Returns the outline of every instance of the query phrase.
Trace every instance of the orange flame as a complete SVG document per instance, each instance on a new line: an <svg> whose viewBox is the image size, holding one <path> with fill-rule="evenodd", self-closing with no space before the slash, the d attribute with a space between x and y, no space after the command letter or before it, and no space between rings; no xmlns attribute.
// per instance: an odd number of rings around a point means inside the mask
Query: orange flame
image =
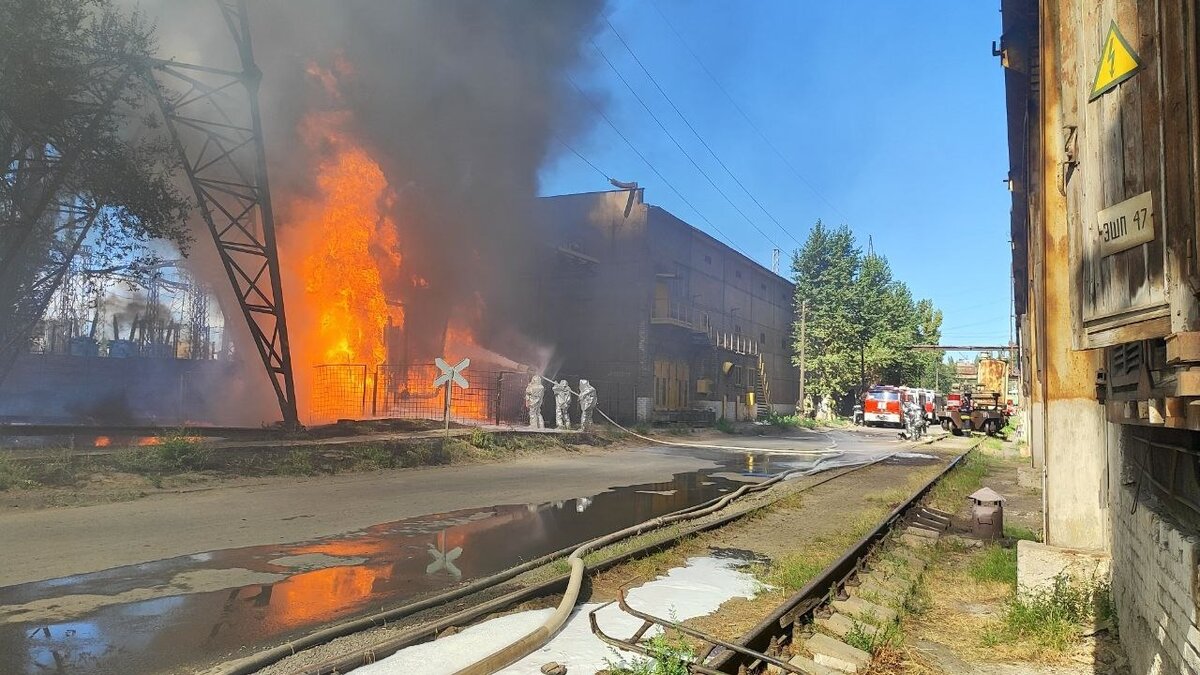
<svg viewBox="0 0 1200 675"><path fill-rule="evenodd" d="M109 447L112 442L111 438L107 436L99 436L94 439L93 446L98 448L105 447Z"/></svg>
<svg viewBox="0 0 1200 675"><path fill-rule="evenodd" d="M389 303L386 288L428 289L431 282L418 274L403 271L397 225L390 214L395 212L397 197L372 151L350 132L350 120L346 111L308 113L297 129L312 153L321 157L314 168L315 190L308 194L295 194L282 200L287 222L279 249L288 270L289 329L301 406L319 396L326 413L336 418L368 415L362 403L373 398L361 392L385 385L375 377L375 367L388 362L387 334L389 327L404 328L405 318L401 303ZM336 105L340 101L338 79L354 69L341 58L329 70L310 65L308 74ZM338 391L313 392L313 367L338 364L366 366L338 376ZM432 385L415 370L403 382L387 380L387 386L399 391L424 392ZM447 335L447 350L461 353L460 345L475 345L474 339L466 330ZM456 400L454 414L486 419L487 410L460 410ZM330 396L346 398L344 402L325 401Z"/></svg>

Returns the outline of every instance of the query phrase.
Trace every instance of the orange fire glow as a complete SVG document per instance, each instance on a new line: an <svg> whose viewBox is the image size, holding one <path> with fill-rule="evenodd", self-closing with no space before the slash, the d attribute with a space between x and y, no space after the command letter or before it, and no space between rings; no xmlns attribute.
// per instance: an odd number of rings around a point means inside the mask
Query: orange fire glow
<svg viewBox="0 0 1200 675"><path fill-rule="evenodd" d="M112 442L111 438L107 436L99 436L94 439L93 445L98 448L105 447L109 447Z"/></svg>
<svg viewBox="0 0 1200 675"><path fill-rule="evenodd" d="M379 258L372 250L391 254L385 262L398 268L401 261L395 247L395 225L379 206L389 195L386 179L378 164L365 149L327 123L332 120L328 116L312 119L306 126L310 133L322 134L334 153L318 167L317 185L320 197L293 211L297 215L294 225L318 245L304 255L299 267L304 280L305 303L316 310L314 325L308 328L300 363L360 363L373 367L387 360L384 332L389 316ZM394 322L403 323L402 311L398 309L392 313Z"/></svg>
<svg viewBox="0 0 1200 675"><path fill-rule="evenodd" d="M280 247L283 266L290 271L288 297L289 329L299 397L315 417L313 401L320 398L323 418L313 422L370 415L367 403L376 399L371 390L385 386L383 378L376 382L376 367L388 361L387 329L404 329L406 319L401 302L389 302L388 289L427 289L432 285L426 278L403 268L398 226L393 219L398 199L371 148L354 135L347 111L310 112L299 125L299 134L317 160L313 169L315 189L283 197L286 225ZM343 59L330 70L309 67L313 80L335 102L339 100L338 78L353 70ZM314 367L333 365L366 366L337 374L336 385L313 390L320 378L314 377ZM405 382L385 381L396 392L415 394L431 388L415 368ZM447 351L462 352L450 344L475 345L473 337L465 330L447 336ZM487 418L482 402L461 408L455 398L454 414Z"/></svg>

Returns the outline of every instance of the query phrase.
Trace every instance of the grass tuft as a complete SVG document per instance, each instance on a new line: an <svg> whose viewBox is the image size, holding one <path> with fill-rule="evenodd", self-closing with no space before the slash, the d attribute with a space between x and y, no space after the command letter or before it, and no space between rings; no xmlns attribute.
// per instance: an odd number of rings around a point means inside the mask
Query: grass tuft
<svg viewBox="0 0 1200 675"><path fill-rule="evenodd" d="M691 671L690 666L697 656L694 649L681 635L670 638L662 633L647 640L643 645L652 655L648 657L638 657L631 659L621 657L616 661L606 659L607 672L611 675L688 675ZM614 650L615 655L619 656Z"/></svg>
<svg viewBox="0 0 1200 675"><path fill-rule="evenodd" d="M754 574L764 584L787 591L798 591L821 572L824 566L821 562L808 555L790 554L779 558L766 565L755 566Z"/></svg>
<svg viewBox="0 0 1200 675"><path fill-rule="evenodd" d="M970 577L979 582L996 582L1008 584L1015 590L1017 581L1017 553L1015 548L1007 548L994 544L989 546L978 556L972 559L968 571Z"/></svg>
<svg viewBox="0 0 1200 675"><path fill-rule="evenodd" d="M875 655L887 648L892 647L902 642L903 637L899 627L895 622L879 628L873 633L869 632L864 626L868 625L854 619L853 629L842 639L847 644L862 650L870 654Z"/></svg>
<svg viewBox="0 0 1200 675"><path fill-rule="evenodd" d="M955 469L946 476L930 491L929 504L937 509L950 512L956 512L961 508L966 497L980 487L982 480L989 468L989 463L986 457L976 451L967 454Z"/></svg>
<svg viewBox="0 0 1200 675"><path fill-rule="evenodd" d="M1084 626L1091 621L1111 622L1115 614L1109 584L1102 582L1087 582L1073 581L1061 574L1048 589L1011 597L1005 604L1000 622L983 634L983 641L986 646L1024 642L1055 652L1065 652L1075 644Z"/></svg>

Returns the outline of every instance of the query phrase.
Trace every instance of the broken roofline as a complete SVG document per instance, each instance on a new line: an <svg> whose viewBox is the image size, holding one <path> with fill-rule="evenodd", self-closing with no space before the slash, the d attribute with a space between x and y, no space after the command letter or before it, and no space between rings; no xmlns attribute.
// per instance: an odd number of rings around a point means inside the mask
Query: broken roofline
<svg viewBox="0 0 1200 675"><path fill-rule="evenodd" d="M642 203L650 209L660 212L680 223L705 239L711 244L740 259L747 265L768 276L786 283L789 287L794 288L794 283L788 278L775 272L695 226L679 217L663 207L647 203L644 199L644 187L638 187L638 191L643 193ZM615 189L541 196L539 200L547 200L579 198L630 192L626 189Z"/></svg>

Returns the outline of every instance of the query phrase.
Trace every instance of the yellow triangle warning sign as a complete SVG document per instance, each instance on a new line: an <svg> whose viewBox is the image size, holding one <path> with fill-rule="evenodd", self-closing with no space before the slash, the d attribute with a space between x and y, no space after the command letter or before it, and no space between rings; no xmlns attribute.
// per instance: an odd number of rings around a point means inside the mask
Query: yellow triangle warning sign
<svg viewBox="0 0 1200 675"><path fill-rule="evenodd" d="M1099 63L1092 87L1089 101L1097 98L1131 77L1141 68L1141 60L1125 40L1113 21L1104 41Z"/></svg>

